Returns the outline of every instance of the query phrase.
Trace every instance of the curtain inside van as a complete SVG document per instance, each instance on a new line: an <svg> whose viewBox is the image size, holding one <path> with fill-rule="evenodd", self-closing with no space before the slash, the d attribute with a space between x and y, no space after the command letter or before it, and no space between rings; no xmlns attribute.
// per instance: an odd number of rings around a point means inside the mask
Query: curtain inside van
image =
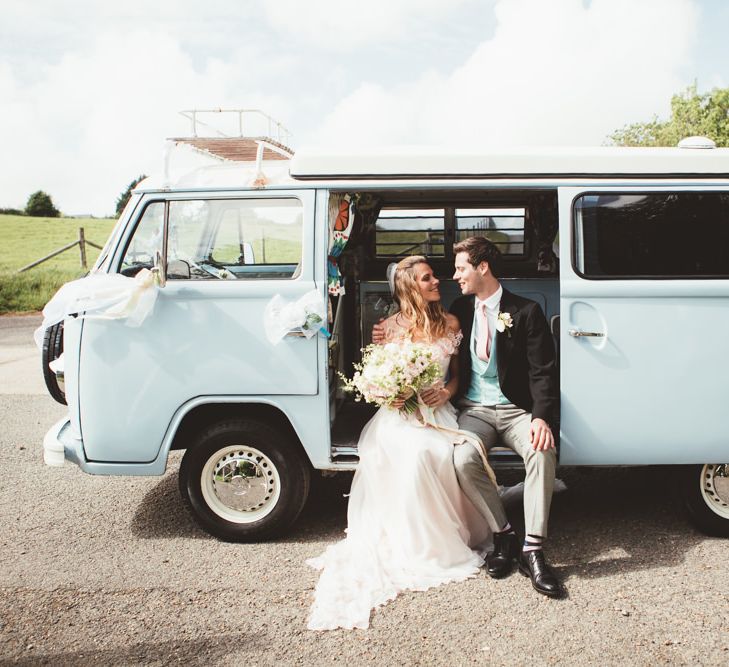
<svg viewBox="0 0 729 667"><path fill-rule="evenodd" d="M329 204L329 238L328 261L328 288L329 294L335 296L344 294L344 287L342 283L340 270L338 264L338 259L346 245L351 233L354 215L350 195L334 193L330 193Z"/></svg>

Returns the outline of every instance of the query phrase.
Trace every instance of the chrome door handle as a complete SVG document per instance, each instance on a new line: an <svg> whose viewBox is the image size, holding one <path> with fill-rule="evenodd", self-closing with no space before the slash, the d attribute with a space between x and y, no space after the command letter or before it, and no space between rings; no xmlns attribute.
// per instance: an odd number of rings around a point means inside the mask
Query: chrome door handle
<svg viewBox="0 0 729 667"><path fill-rule="evenodd" d="M574 329L570 329L568 332L570 336L575 337L603 337L606 335L601 332L594 332L582 331Z"/></svg>

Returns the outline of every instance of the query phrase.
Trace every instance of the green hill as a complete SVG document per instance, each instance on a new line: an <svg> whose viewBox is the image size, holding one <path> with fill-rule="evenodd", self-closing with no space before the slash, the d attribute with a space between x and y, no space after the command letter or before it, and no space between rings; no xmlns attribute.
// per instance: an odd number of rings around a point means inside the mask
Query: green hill
<svg viewBox="0 0 729 667"><path fill-rule="evenodd" d="M23 273L17 273L18 269L77 239L79 227L83 228L87 240L103 247L115 223L116 219L74 218L40 218L0 214L0 314L41 310L61 285L85 274L80 264L80 252L77 246ZM99 251L87 244L87 263L90 268L98 257Z"/></svg>

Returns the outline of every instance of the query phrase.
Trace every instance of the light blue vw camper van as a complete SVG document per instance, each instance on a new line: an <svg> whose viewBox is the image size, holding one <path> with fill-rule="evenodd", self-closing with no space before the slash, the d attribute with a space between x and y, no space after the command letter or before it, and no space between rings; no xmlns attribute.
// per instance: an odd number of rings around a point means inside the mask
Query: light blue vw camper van
<svg viewBox="0 0 729 667"><path fill-rule="evenodd" d="M154 309L138 327L119 319L92 319L74 311L45 331L44 366L51 394L69 404L69 414L50 429L43 443L48 464L74 463L90 474L162 475L171 449L185 450L178 476L181 492L201 527L222 540L263 540L282 534L300 515L316 471L352 470L357 464L357 438L372 409L341 392L336 373L349 374L375 323L393 307L385 275L387 265L407 254L427 254L440 279L445 306L460 293L452 277L454 243L469 235L486 235L504 254L503 279L509 289L539 302L550 321L559 358L561 389L560 465L565 466L664 466L681 490L688 513L703 531L729 536L729 433L724 412L729 393L729 150L698 144L672 149L614 148L447 154L427 150L351 152L304 151L274 165L206 167L171 181L149 178L136 188L93 272L134 277L146 268L158 276ZM266 323L273 301L291 311L312 297L320 305L314 328L292 318L274 340ZM490 454L495 468L520 464L506 449ZM64 351L62 379L47 368Z"/></svg>

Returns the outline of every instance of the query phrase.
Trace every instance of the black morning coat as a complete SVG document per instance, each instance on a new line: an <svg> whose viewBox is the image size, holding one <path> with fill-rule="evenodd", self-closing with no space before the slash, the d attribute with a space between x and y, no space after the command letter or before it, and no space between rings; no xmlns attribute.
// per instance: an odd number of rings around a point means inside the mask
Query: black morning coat
<svg viewBox="0 0 729 667"><path fill-rule="evenodd" d="M537 303L503 289L499 312L511 314L513 325L508 331L497 332L497 370L502 393L515 405L532 414L532 418L542 418L554 429L559 422L559 389L558 372L553 341L545 315ZM458 297L450 306L450 312L458 318L462 329L463 339L458 357L459 369L459 385L454 399L464 396L470 386L472 366L469 346L474 317L474 295Z"/></svg>

